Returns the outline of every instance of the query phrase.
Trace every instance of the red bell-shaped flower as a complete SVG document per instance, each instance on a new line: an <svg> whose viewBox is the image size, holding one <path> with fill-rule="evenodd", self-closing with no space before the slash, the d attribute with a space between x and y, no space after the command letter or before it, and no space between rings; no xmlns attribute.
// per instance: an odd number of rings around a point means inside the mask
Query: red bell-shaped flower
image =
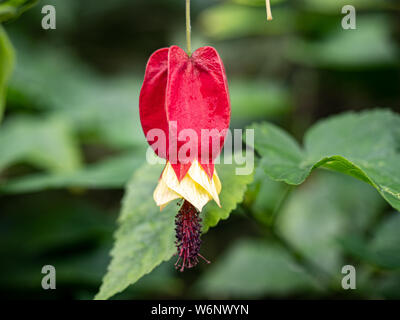
<svg viewBox="0 0 400 320"><path fill-rule="evenodd" d="M211 47L201 47L190 56L183 50L177 46L160 49L153 53L148 62L139 102L141 123L148 142L153 148L157 155L168 160L180 182L188 172L193 161L197 160L210 179L212 179L214 171L214 166L213 162L220 152L224 143L225 133L229 126L230 116L230 105L227 82L223 64L216 50ZM154 143L152 134L148 134L153 129L161 129L166 138L165 143L161 141Z"/></svg>
<svg viewBox="0 0 400 320"><path fill-rule="evenodd" d="M201 242L200 237L201 229L199 213L207 202L213 199L220 205L219 196L221 189L221 183L214 167L214 161L222 149L230 118L230 104L226 77L222 62L214 47L202 47L189 56L177 46L157 50L149 59L139 101L141 123L147 140L157 155L168 160L153 195L155 202L161 209L172 200L181 198L185 199L176 217L176 242L179 258L175 266L181 270L195 266L201 257L208 262L199 252Z"/></svg>

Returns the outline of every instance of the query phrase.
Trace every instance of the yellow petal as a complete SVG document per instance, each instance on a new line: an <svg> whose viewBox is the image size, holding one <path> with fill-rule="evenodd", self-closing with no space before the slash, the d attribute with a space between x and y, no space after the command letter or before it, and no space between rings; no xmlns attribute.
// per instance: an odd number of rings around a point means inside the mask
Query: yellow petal
<svg viewBox="0 0 400 320"><path fill-rule="evenodd" d="M168 161L161 178L170 189L171 189L181 197L188 201L200 211L201 211L204 205L212 198L210 194L190 177L187 173L180 183L170 163Z"/></svg>
<svg viewBox="0 0 400 320"><path fill-rule="evenodd" d="M159 205L161 210L171 201L176 199L181 198L178 194L169 188L163 180L164 179L160 179L158 184L155 190L154 189L153 197L158 207Z"/></svg>
<svg viewBox="0 0 400 320"><path fill-rule="evenodd" d="M222 189L222 185L220 180L217 174L216 168L214 168L213 179L214 183L216 187L217 192L219 195Z"/></svg>
<svg viewBox="0 0 400 320"><path fill-rule="evenodd" d="M213 175L213 179L210 179L197 160L195 160L192 164L188 172L188 175L198 184L205 189L218 205L220 208L220 202L219 200L217 188L214 180L214 176ZM218 177L216 177L219 183L219 187L221 187Z"/></svg>
<svg viewBox="0 0 400 320"><path fill-rule="evenodd" d="M189 202L200 211L209 200L214 199L220 207L220 203L218 195L221 190L221 183L217 174L216 170L214 170L213 178L209 179L206 173L198 162L199 161L194 161L185 177L179 182L174 170L169 162L167 162L159 182L153 194L154 200L161 210L171 201L179 198L183 198Z"/></svg>

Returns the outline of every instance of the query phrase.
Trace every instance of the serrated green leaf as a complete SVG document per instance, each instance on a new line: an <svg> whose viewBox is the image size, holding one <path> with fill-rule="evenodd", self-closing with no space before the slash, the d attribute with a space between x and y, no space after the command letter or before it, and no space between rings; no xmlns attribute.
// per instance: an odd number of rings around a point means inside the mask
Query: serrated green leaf
<svg viewBox="0 0 400 320"><path fill-rule="evenodd" d="M20 116L7 120L0 128L0 170L1 170L12 164L23 162L51 172L70 172L74 171L80 167L80 157L79 150L70 128L69 124L62 119L53 117L42 119L26 116Z"/></svg>
<svg viewBox="0 0 400 320"><path fill-rule="evenodd" d="M99 188L122 188L127 182L132 173L137 168L144 162L144 159L138 157L133 154L126 154L115 156L73 172L63 172L56 174L34 174L14 179L0 185L0 192L7 193L18 193L39 191L47 189L78 187L98 189Z"/></svg>
<svg viewBox="0 0 400 320"><path fill-rule="evenodd" d="M177 212L177 206L172 204L168 205L162 212L154 203L152 195L160 175L162 168L158 166L145 165L135 173L127 187L120 216L118 221L119 225L115 235L115 243L111 253L112 259L99 292L95 298L98 299L107 299L117 293L122 291L146 274L150 272L163 261L169 260L176 250L174 243L175 239L174 222L174 218Z"/></svg>
<svg viewBox="0 0 400 320"><path fill-rule="evenodd" d="M5 105L6 99L6 89L7 83L12 71L14 63L14 50L11 43L8 38L6 33L0 23L0 122L1 122Z"/></svg>
<svg viewBox="0 0 400 320"><path fill-rule="evenodd" d="M347 113L321 121L311 128L305 136L303 149L283 130L271 124L266 123L254 125L255 133L255 148L262 157L260 165L272 179L295 185L301 184L309 175L313 169L320 167L344 173L357 178L370 184L375 187L385 200L398 210L400 209L400 116L389 111L376 110L357 113Z"/></svg>
<svg viewBox="0 0 400 320"><path fill-rule="evenodd" d="M253 179L253 173L246 175L237 175L236 170L239 166L235 164L221 164L215 166L218 174L222 183L222 188L220 198L221 208L213 201L208 204L202 214L203 224L203 232L205 232L211 227L216 226L221 219L227 219L231 211L235 209L237 205L243 201L244 195L248 185Z"/></svg>
<svg viewBox="0 0 400 320"><path fill-rule="evenodd" d="M115 235L115 244L111 253L112 260L96 299L106 299L123 290L151 271L162 262L170 259L175 252L175 240L174 219L178 209L174 202L170 204L161 212L158 207L154 204L153 193L162 170L161 166L153 166L146 164L135 173L127 187L119 220L119 227ZM220 219L226 219L230 213L242 199L247 185L252 180L252 175L235 175L236 165L223 164L216 167L223 186L220 196L222 209L211 203L207 204L203 213L204 220L203 225L205 230L217 224Z"/></svg>
<svg viewBox="0 0 400 320"><path fill-rule="evenodd" d="M235 297L236 298L254 298L267 294L282 295L316 288L315 280L302 269L285 249L277 245L254 240L242 240L234 245L221 259L210 267L197 284L197 288L201 293L213 296L219 298Z"/></svg>

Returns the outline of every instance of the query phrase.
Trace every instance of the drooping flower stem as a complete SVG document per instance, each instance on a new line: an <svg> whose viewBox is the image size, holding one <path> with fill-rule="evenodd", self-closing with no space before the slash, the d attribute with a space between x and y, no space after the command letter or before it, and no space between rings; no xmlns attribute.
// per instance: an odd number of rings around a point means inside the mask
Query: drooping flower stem
<svg viewBox="0 0 400 320"><path fill-rule="evenodd" d="M186 0L186 32L187 48L187 52L190 57L191 54L191 30L190 11L190 0Z"/></svg>
<svg viewBox="0 0 400 320"><path fill-rule="evenodd" d="M176 227L176 242L178 258L177 262L175 264L176 268L182 272L186 268L191 268L197 265L199 258L201 258L208 263L211 263L207 260L199 253L201 244L201 219L197 210L192 204L185 200L178 213L175 219Z"/></svg>

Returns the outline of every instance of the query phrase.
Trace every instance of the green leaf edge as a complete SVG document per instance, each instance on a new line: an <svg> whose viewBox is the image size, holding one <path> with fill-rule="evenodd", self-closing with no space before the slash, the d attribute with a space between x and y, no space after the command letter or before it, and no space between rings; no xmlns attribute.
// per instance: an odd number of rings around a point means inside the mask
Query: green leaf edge
<svg viewBox="0 0 400 320"><path fill-rule="evenodd" d="M116 250L115 241L117 241L118 234L121 230L121 226L127 218L123 213L123 209L128 201L127 197L128 193L127 191L131 184L132 180L141 169L145 167L145 165L143 165L134 171L125 186L125 190L123 198L121 202L121 207L117 221L117 227L114 232L113 237L114 241L113 246L109 254L111 259L108 265L107 270L102 280L99 290L95 295L94 300L106 300L117 294L122 292L129 286L133 285L138 281L144 276L150 273L158 266L162 263L166 261L170 260L174 253L165 253L164 258L158 263L153 266L153 268L146 272L146 271L141 272L141 276L138 277L135 281L115 292L111 294L105 294L103 290L104 282L105 277L107 277L109 273L109 269L111 265L112 260L114 257L114 251ZM175 214L171 219L171 223L174 224L174 220ZM174 204L170 204L171 207Z"/></svg>
<svg viewBox="0 0 400 320"><path fill-rule="evenodd" d="M314 164L310 166L305 164L302 169L309 167L298 181L297 183L288 181L288 179L284 178L279 178L275 177L267 171L268 170L263 169L266 174L270 178L275 181L284 182L290 185L299 185L303 183L310 175L314 169L319 168L329 169L335 171L343 173L343 172L335 170L325 163L332 161L339 161L349 165L356 170L352 172L361 173L359 174L347 174L351 176L367 183L374 187L385 200L396 210L400 211L400 204L398 207L390 201L392 196L396 201L400 201L400 194L394 194L388 191L384 190L377 185L374 180L369 177L362 169L348 159L340 155L331 155L324 157L317 161L313 161ZM271 123L267 122L263 122L259 123L254 123L245 128L248 129L252 129L256 130L256 128L262 126L260 125L266 124L271 127L279 131L285 136L291 139L295 142L292 136L284 130L277 126ZM331 117L318 122L307 131L304 136L304 141L306 141L308 135L311 130L327 121L331 121ZM300 150L302 155L304 155L304 150L296 141L296 145ZM338 116L344 115L349 113L345 113ZM389 109L388 111L392 113Z"/></svg>
<svg viewBox="0 0 400 320"><path fill-rule="evenodd" d="M5 82L3 83L0 82L0 94L3 93L4 95L2 98L0 95L0 123L1 123L3 116L4 111L6 102L6 97L5 99L7 88L7 84L10 77L13 71L15 63L15 51L13 46L4 28L0 22L0 50L4 50L5 59L8 60L8 65L4 70L0 72L4 72L4 76L0 76L0 81L2 80Z"/></svg>
<svg viewBox="0 0 400 320"><path fill-rule="evenodd" d="M122 223L125 221L126 217L123 215L121 213L125 205L127 192L126 191L130 184L132 179L140 169L141 167L133 173L128 181L125 186L125 193L123 198L121 202L121 211L117 219L117 228L114 233L114 242L117 238L117 233ZM208 227L202 231L203 234L207 232L209 228L214 227L218 224L220 220L224 220L228 219L232 211L244 200L245 194L245 190L244 190L242 195L235 204L230 210L226 210L226 214L222 216L216 218L213 224L208 224ZM104 278L108 273L108 269L111 264L110 260L105 276L103 278L102 283L98 292L95 296L93 300L106 300L125 290L126 287L110 295L107 295L103 293L102 289ZM130 285L134 285L138 281L144 276L152 272L153 270L164 262L169 261L176 251L174 249L174 252L166 253L163 259L158 263L154 265L152 269L147 272L144 272L136 281L129 284ZM248 180L244 186L244 188L247 189L248 185L253 181L254 175L254 170L249 176ZM114 245L110 253L111 259L114 255L113 252L116 248ZM175 218L175 214L171 219L171 223L174 224ZM174 204L169 204L170 206ZM204 215L204 212L201 214Z"/></svg>
<svg viewBox="0 0 400 320"><path fill-rule="evenodd" d="M232 212L233 211L237 208L239 204L243 202L244 198L245 198L246 190L249 184L251 184L254 179L254 175L255 169L251 174L247 175L248 179L244 185L244 189L242 193L241 197L237 198L238 201L235 204L235 205L230 208L225 207L216 209L225 211L225 214L222 215L214 218L210 219L210 217L207 217L207 226L203 226L202 230L202 234L203 234L207 233L209 229L214 227L222 220L227 220ZM205 211L203 214L202 212L202 218L204 222ZM223 206L222 202L221 205Z"/></svg>

